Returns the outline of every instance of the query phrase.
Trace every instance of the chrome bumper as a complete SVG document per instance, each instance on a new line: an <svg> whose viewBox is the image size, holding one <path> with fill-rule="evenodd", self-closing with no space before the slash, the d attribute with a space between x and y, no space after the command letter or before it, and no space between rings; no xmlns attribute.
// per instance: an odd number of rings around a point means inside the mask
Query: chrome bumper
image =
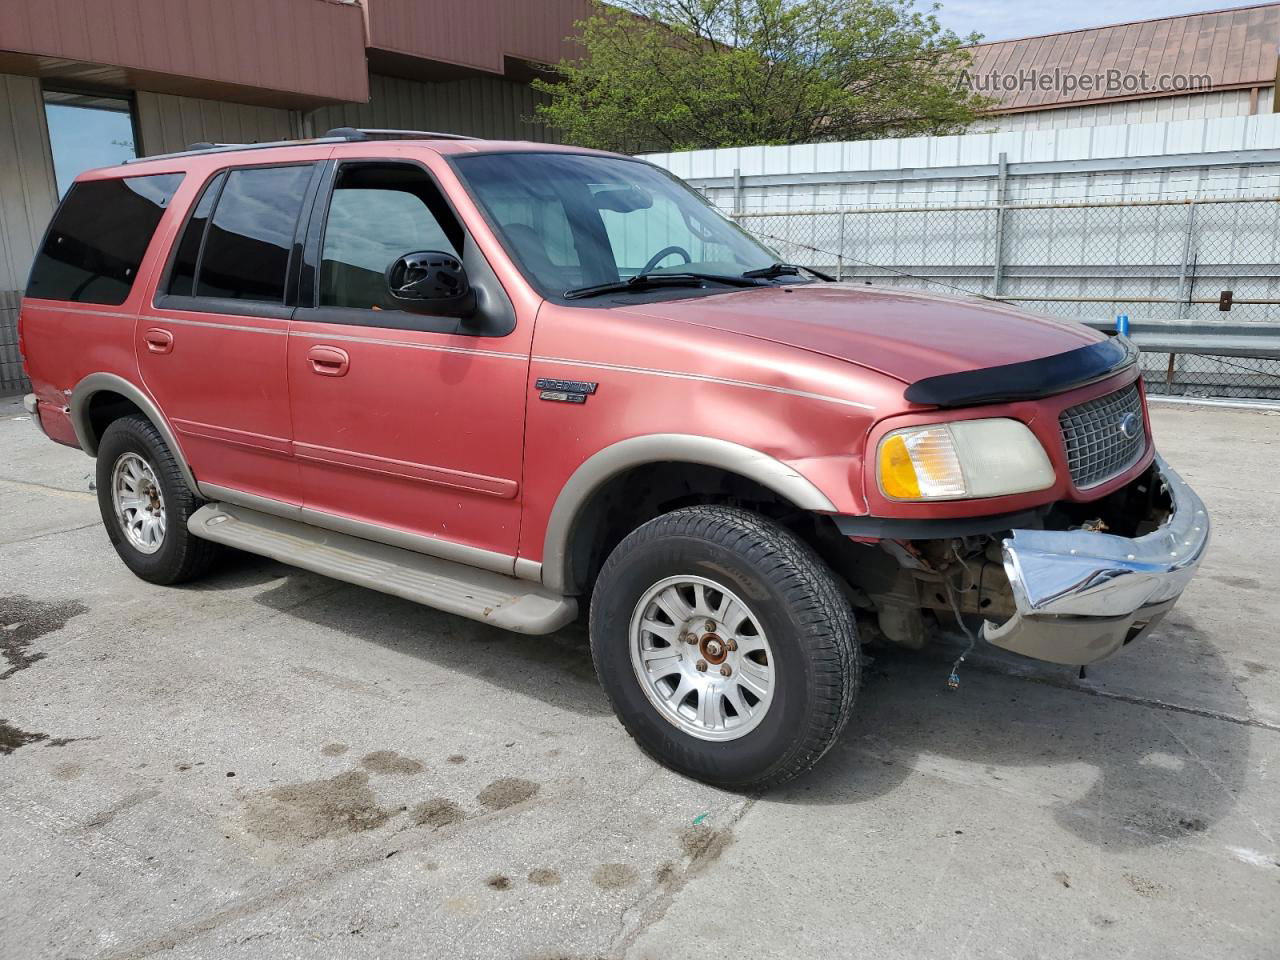
<svg viewBox="0 0 1280 960"><path fill-rule="evenodd" d="M1172 501L1172 513L1161 528L1136 539L1082 531L1014 530L1003 543L1003 564L1016 602L1016 612L1005 624L984 623L981 636L992 644L1034 658L1062 664L1087 664L1102 660L1151 629L1169 611L1195 573L1209 540L1209 519L1203 503L1186 482L1157 455L1155 468Z"/></svg>

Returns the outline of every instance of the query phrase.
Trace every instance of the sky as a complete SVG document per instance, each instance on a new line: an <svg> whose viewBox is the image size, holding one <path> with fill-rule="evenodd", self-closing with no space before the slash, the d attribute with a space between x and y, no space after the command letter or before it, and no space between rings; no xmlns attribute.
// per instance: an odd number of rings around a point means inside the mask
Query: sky
<svg viewBox="0 0 1280 960"><path fill-rule="evenodd" d="M1251 5L1223 0L1132 0L1124 4L1103 0L1073 0L1069 2L1045 2L1041 0L941 0L943 5L938 17L942 24L963 37L976 30L988 41L999 40L1088 27Z"/></svg>

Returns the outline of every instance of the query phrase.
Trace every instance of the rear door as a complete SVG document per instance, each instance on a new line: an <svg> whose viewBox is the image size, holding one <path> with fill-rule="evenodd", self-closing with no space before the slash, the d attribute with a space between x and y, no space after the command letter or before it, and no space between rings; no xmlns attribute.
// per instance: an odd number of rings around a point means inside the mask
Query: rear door
<svg viewBox="0 0 1280 960"><path fill-rule="evenodd" d="M137 327L136 346L142 377L179 436L197 480L213 496L227 489L298 504L298 471L292 457L292 431L286 375L287 335L293 303L288 291L300 259L301 215L318 184L321 165L313 161L234 167L210 174L177 240L150 311L143 315Z"/></svg>
<svg viewBox="0 0 1280 960"><path fill-rule="evenodd" d="M525 399L531 319L518 325L511 301L434 178L422 164L406 159L361 159L335 162L321 190L308 236L300 305L289 334L288 367L296 453L304 492L304 517L333 527L335 517L355 523L342 529L510 574L518 541ZM384 273L393 260L408 253L433 250L451 253L464 263L481 305L475 316L464 319L399 311L387 296Z"/></svg>

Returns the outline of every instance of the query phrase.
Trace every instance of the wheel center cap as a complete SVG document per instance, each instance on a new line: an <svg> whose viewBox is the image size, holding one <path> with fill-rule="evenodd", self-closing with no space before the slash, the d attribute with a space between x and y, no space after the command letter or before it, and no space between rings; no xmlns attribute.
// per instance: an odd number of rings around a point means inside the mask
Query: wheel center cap
<svg viewBox="0 0 1280 960"><path fill-rule="evenodd" d="M715 634L709 633L702 637L700 644L700 649L703 656L709 663L720 664L727 657L727 649L723 640Z"/></svg>

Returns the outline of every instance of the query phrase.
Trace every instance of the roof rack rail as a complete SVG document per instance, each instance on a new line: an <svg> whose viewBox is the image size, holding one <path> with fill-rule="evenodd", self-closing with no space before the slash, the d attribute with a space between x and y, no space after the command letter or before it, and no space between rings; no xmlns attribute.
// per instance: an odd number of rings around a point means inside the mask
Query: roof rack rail
<svg viewBox="0 0 1280 960"><path fill-rule="evenodd" d="M284 140L250 143L229 143L199 142L191 144L183 151L132 158L123 162L128 164L161 159L169 159L209 153L262 149L281 147L378 140L438 139L455 140L473 140L477 138L452 133L410 130L380 129L341 127L326 132L322 137L292 140Z"/></svg>
<svg viewBox="0 0 1280 960"><path fill-rule="evenodd" d="M199 142L189 145L185 150L161 154L144 156L127 159L124 163L129 164L212 153L275 148L279 147L300 146L344 142L343 138L323 138L315 138L248 143L217 143Z"/></svg>
<svg viewBox="0 0 1280 960"><path fill-rule="evenodd" d="M448 132L396 129L339 127L327 131L321 139L334 138L352 141L380 140L423 139L474 140L479 138Z"/></svg>

